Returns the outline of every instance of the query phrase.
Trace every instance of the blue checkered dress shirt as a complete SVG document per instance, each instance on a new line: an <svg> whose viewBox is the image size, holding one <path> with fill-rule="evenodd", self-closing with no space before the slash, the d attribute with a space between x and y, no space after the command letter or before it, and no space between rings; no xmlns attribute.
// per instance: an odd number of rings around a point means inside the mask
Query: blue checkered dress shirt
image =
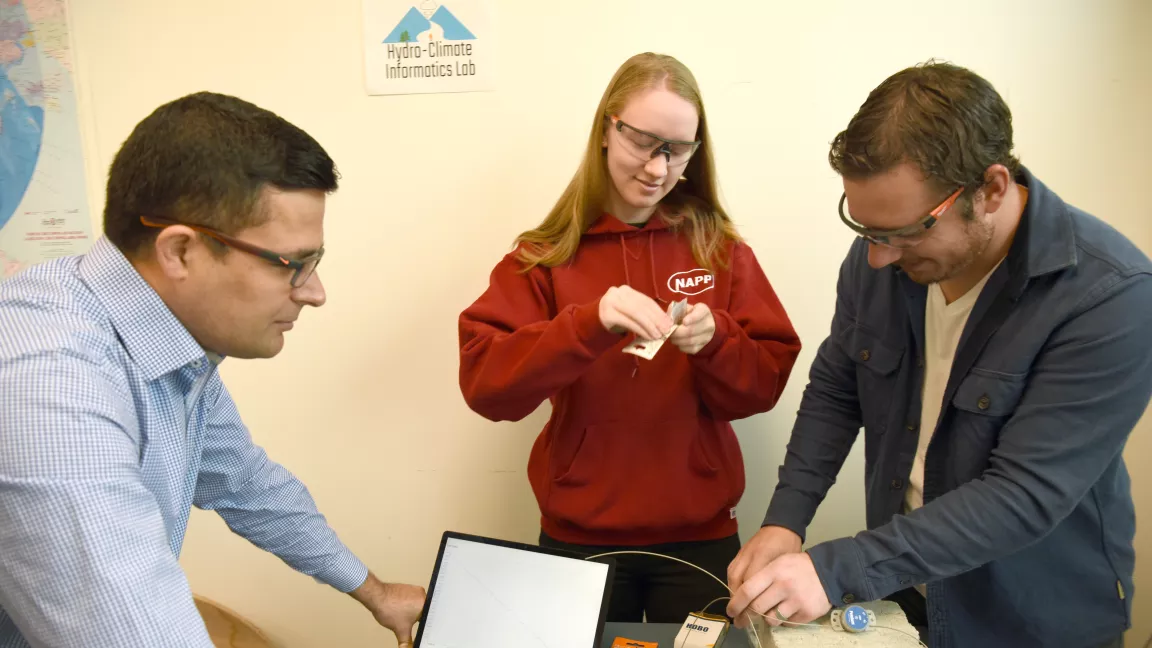
<svg viewBox="0 0 1152 648"><path fill-rule="evenodd" d="M0 647L212 647L178 559L192 506L217 511L235 533L277 556L297 570L346 593L364 583L368 571L327 525L304 485L254 445L219 374L215 357L208 356L123 255L104 238L85 255L54 260L31 268L0 284Z"/></svg>

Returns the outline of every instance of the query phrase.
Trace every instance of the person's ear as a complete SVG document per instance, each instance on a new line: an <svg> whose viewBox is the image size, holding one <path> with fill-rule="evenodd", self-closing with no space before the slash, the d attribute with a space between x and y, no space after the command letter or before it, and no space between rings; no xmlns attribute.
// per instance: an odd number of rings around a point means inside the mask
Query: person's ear
<svg viewBox="0 0 1152 648"><path fill-rule="evenodd" d="M993 213L999 210L1010 190L1015 187L1015 180L1005 165L995 164L986 169L984 177L985 183L981 191L984 197L986 213Z"/></svg>
<svg viewBox="0 0 1152 648"><path fill-rule="evenodd" d="M163 229L158 235L153 245L153 258L155 263L164 275L174 281L179 281L187 278L190 273L190 265L193 254L193 248L198 245L197 235L194 230L183 226L175 225Z"/></svg>

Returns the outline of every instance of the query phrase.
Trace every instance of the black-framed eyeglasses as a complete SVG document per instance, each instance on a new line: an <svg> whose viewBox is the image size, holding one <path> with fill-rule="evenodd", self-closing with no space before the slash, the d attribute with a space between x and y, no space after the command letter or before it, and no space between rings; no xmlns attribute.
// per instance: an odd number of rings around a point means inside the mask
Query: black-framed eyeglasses
<svg viewBox="0 0 1152 648"><path fill-rule="evenodd" d="M854 221L845 210L846 193L842 193L839 203L838 209L841 220L861 237L874 244L901 249L906 249L914 247L923 241L927 232L937 223L939 219L956 201L966 188L960 187L934 209L914 224L905 227L892 230L885 230L868 228Z"/></svg>
<svg viewBox="0 0 1152 648"><path fill-rule="evenodd" d="M141 216L140 220L143 225L161 229L171 226L180 225L210 237L224 245L258 257L275 266L293 270L290 285L295 288L303 286L315 271L324 254L323 248L303 259L290 259L280 254L224 234L211 228L163 218Z"/></svg>
<svg viewBox="0 0 1152 648"><path fill-rule="evenodd" d="M701 141L687 141L667 139L653 133L638 129L628 124L613 115L611 119L616 131L619 132L633 154L640 159L647 161L660 154L664 155L668 164L674 166L685 164L699 148Z"/></svg>

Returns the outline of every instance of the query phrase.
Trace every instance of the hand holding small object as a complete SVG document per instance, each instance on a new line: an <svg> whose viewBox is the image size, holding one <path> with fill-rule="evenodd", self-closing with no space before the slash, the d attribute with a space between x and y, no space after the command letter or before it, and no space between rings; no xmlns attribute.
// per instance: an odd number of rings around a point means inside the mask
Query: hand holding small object
<svg viewBox="0 0 1152 648"><path fill-rule="evenodd" d="M653 359L665 341L676 332L688 308L687 300L682 300L677 302L670 303L667 310L667 317L672 326L660 336L656 338L647 338L637 335L635 340L624 348L623 351L648 360Z"/></svg>
<svg viewBox="0 0 1152 648"><path fill-rule="evenodd" d="M686 354L693 355L697 353L711 341L715 333L715 319L710 309L705 303L697 303L689 306L687 311L678 327L669 338L669 341Z"/></svg>
<svg viewBox="0 0 1152 648"><path fill-rule="evenodd" d="M787 528L772 525L768 525L761 528L741 549L728 568L728 585L732 592L742 591L745 581L764 569L782 555L802 552L802 541L799 535ZM744 627L747 621L737 612L734 616L737 627ZM729 613L734 612L730 606Z"/></svg>
<svg viewBox="0 0 1152 648"><path fill-rule="evenodd" d="M658 339L664 337L674 324L668 314L661 310L654 300L628 286L611 286L599 301L599 313L601 322L605 329L617 333L630 332L643 339Z"/></svg>
<svg viewBox="0 0 1152 648"><path fill-rule="evenodd" d="M773 560L769 565L751 575L733 595L726 611L736 619L746 611L764 616L768 625L777 626L786 621L794 623L806 623L822 617L830 611L832 607L810 557L807 553L786 553Z"/></svg>

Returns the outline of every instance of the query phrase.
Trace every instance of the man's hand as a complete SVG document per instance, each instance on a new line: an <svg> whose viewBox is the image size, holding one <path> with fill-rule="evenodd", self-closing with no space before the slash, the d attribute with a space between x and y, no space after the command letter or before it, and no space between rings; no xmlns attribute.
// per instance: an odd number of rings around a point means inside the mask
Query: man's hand
<svg viewBox="0 0 1152 648"><path fill-rule="evenodd" d="M668 339L686 354L693 355L697 353L712 340L715 332L715 320L710 308L703 302L690 305L679 326Z"/></svg>
<svg viewBox="0 0 1152 648"><path fill-rule="evenodd" d="M751 575L733 595L727 608L727 614L742 624L748 614L762 614L770 625L777 626L784 621L795 623L807 623L826 615L832 607L810 557L807 553L788 553L777 558L766 567Z"/></svg>
<svg viewBox="0 0 1152 648"><path fill-rule="evenodd" d="M638 338L652 340L662 338L673 325L669 315L661 309L654 300L626 285L609 288L599 301L599 314L601 322L605 329L616 333L633 332Z"/></svg>
<svg viewBox="0 0 1152 648"><path fill-rule="evenodd" d="M364 605L373 615L378 623L392 631L396 636L399 648L411 648L413 640L412 628L421 617L426 594L423 587L404 584L383 583L370 573L365 583L349 594Z"/></svg>
<svg viewBox="0 0 1152 648"><path fill-rule="evenodd" d="M745 580L753 574L763 569L780 556L789 553L798 553L802 551L802 542L800 536L787 528L769 525L762 528L743 546L728 568L728 585L732 592L737 592L743 585Z"/></svg>

